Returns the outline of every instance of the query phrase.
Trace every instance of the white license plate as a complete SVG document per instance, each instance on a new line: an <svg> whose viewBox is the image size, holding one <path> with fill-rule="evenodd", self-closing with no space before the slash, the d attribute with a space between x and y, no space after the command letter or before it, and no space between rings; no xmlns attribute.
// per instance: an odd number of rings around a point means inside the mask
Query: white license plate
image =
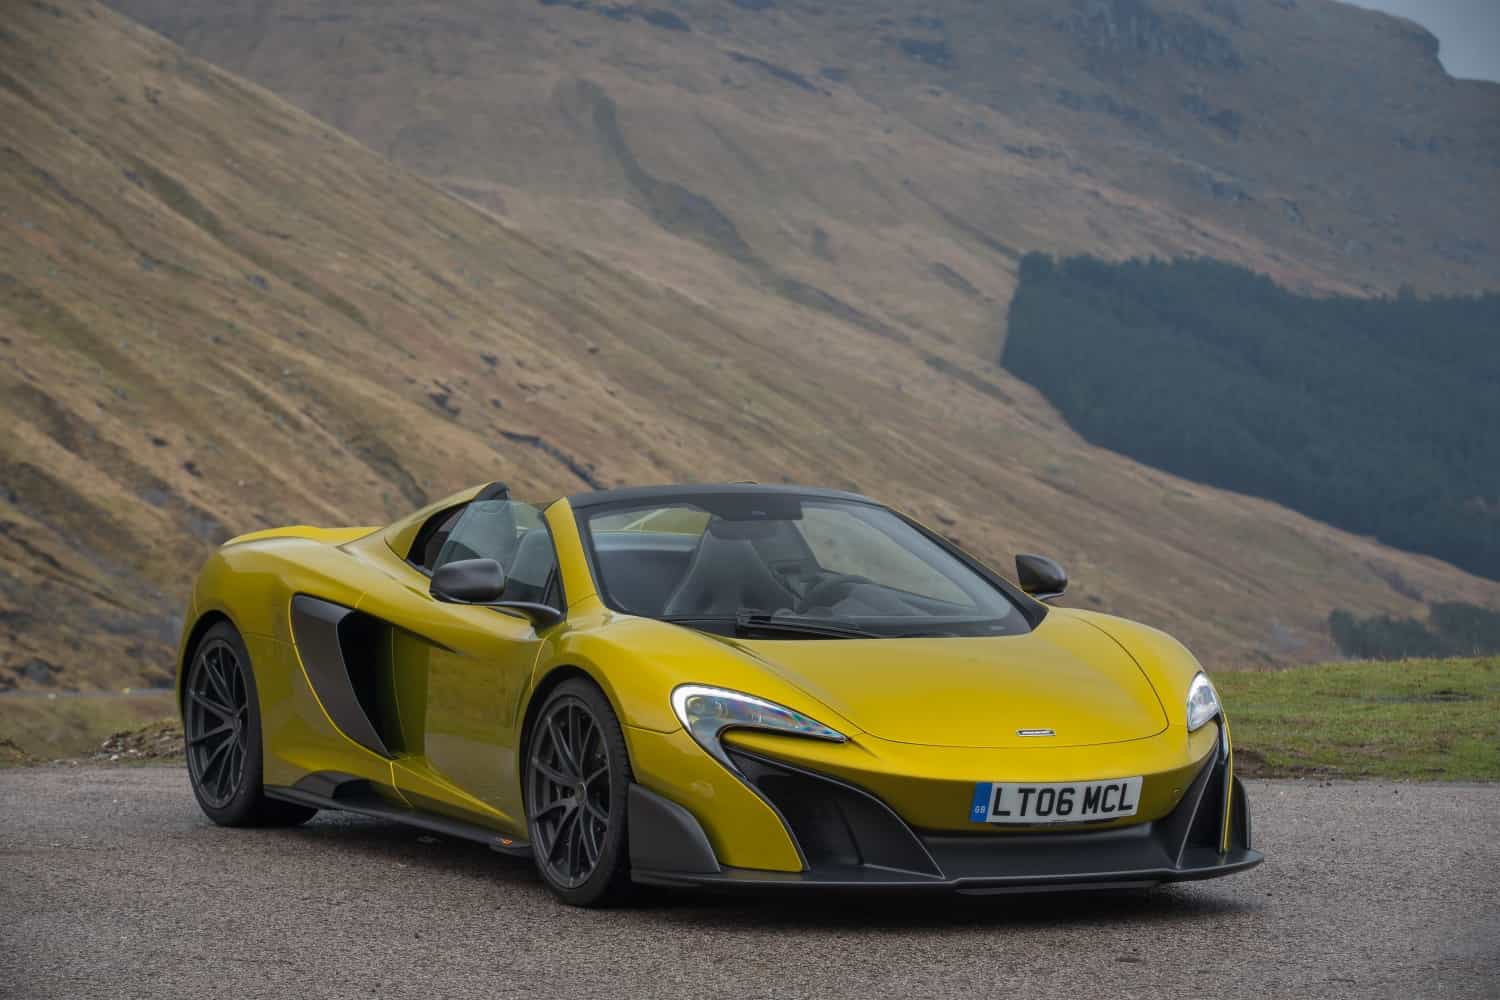
<svg viewBox="0 0 1500 1000"><path fill-rule="evenodd" d="M974 822L997 824L1037 824L1100 821L1132 816L1137 812L1143 779L1139 776L1086 782L1060 783L980 783L976 785L969 818Z"/></svg>

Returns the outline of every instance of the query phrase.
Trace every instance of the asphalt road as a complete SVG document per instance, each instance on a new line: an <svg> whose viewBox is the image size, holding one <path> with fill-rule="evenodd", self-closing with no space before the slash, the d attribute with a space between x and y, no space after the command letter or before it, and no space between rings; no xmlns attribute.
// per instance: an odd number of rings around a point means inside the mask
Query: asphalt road
<svg viewBox="0 0 1500 1000"><path fill-rule="evenodd" d="M630 911L588 912L554 903L527 864L386 823L323 814L297 831L240 831L215 828L200 815L178 768L53 766L0 771L0 995L19 997L686 997L1232 997L1500 997L1500 787L1258 781L1250 784L1257 840L1270 859L1254 872L1213 882L1143 891L1015 897L754 899L676 895Z"/></svg>

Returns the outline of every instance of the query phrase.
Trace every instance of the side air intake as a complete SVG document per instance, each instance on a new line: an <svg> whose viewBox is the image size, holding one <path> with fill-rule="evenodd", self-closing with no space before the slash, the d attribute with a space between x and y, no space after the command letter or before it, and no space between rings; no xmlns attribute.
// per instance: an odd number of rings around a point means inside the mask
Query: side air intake
<svg viewBox="0 0 1500 1000"><path fill-rule="evenodd" d="M385 757L395 756L374 721L380 718L377 699L376 646L385 627L381 621L347 607L305 595L296 595L291 603L291 622L294 641L315 693L334 723L346 736L370 750Z"/></svg>

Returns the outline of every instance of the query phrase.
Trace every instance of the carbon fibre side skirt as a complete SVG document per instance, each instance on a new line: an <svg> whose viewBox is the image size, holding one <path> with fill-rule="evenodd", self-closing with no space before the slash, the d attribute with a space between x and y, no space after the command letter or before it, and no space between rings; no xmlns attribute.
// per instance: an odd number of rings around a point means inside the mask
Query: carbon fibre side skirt
<svg viewBox="0 0 1500 1000"><path fill-rule="evenodd" d="M319 772L305 777L292 787L266 786L264 790L268 797L321 809L341 811L392 821L434 833L483 844L496 852L523 858L531 858L531 846L528 842L511 837L490 828L440 815L419 811L393 803L384 797L367 780L334 772Z"/></svg>

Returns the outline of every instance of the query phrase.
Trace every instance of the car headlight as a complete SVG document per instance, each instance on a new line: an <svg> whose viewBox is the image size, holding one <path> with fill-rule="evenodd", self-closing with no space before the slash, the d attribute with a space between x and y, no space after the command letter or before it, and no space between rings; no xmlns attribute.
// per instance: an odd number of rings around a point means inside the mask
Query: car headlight
<svg viewBox="0 0 1500 1000"><path fill-rule="evenodd" d="M747 728L788 734L835 742L845 742L848 737L798 712L766 700L735 691L699 685L681 685L672 692L671 700L676 715L691 735L706 751L726 765L732 767L719 739L721 732L731 728Z"/></svg>
<svg viewBox="0 0 1500 1000"><path fill-rule="evenodd" d="M1189 687L1187 698L1187 728L1189 732L1195 731L1220 714L1221 708L1215 689L1205 673L1200 672L1194 678Z"/></svg>

